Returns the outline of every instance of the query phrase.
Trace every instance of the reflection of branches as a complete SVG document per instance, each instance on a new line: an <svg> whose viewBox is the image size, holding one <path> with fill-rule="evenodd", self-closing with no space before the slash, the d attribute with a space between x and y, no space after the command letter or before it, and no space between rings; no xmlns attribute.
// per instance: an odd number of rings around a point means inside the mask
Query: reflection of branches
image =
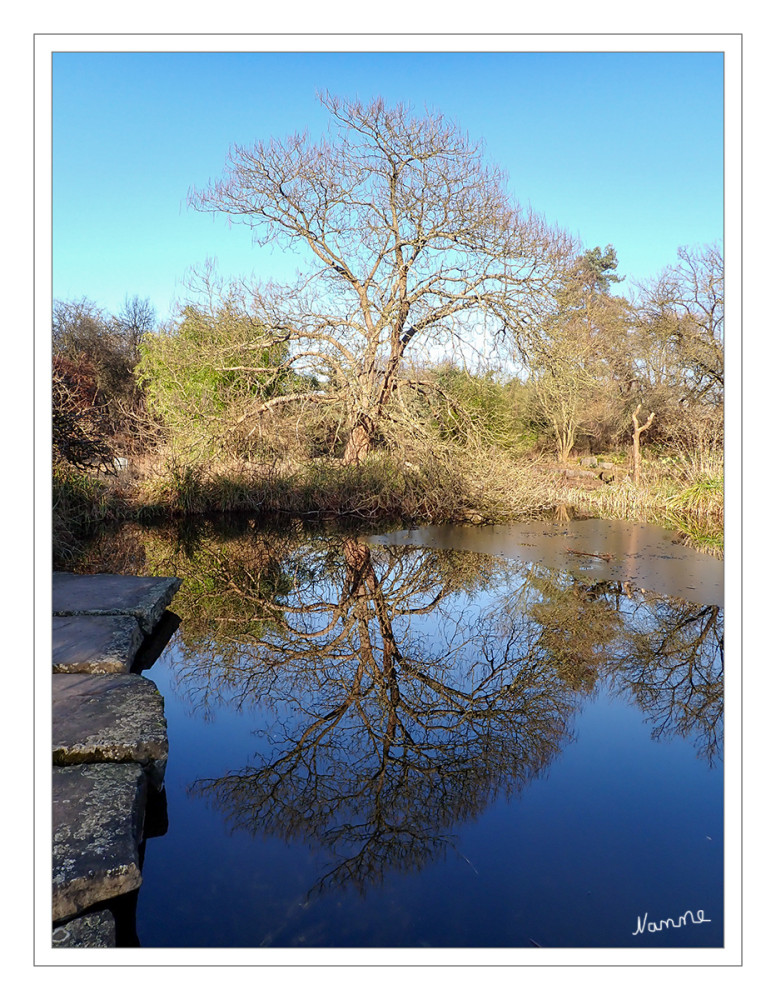
<svg viewBox="0 0 776 1000"><path fill-rule="evenodd" d="M478 814L499 790L519 788L548 763L567 737L567 723L575 697L555 671L528 656L531 628L492 614L471 614L468 602L455 602L449 583L434 573L438 553L388 549L379 563L365 544L346 538L336 602L311 593L307 604L285 603L286 622L294 622L272 640L258 639L262 676L270 669L274 680L270 699L290 709L295 721L284 726L278 750L261 755L258 766L225 777L197 781L196 792L212 797L234 825L286 837L299 837L327 847L333 859L317 888L353 880L363 885L391 866L415 869L445 849L452 824ZM431 638L426 639L404 619L436 611Z"/></svg>
<svg viewBox="0 0 776 1000"><path fill-rule="evenodd" d="M541 566L522 567L473 553L389 547L374 550L349 535L320 537L295 525L277 532L242 526L232 532L201 529L195 539L154 532L146 536L147 571L184 577L173 608L184 620L176 640L176 688L198 712L222 703L265 711L260 754L244 771L198 780L193 791L212 800L234 826L323 847L329 856L316 888L353 883L364 887L390 868L417 869L452 846L454 825L478 815L495 796L517 792L545 768L565 743L576 704L602 678L635 702L653 723L656 739L676 734L694 739L711 762L719 752L722 714L722 612L632 591L626 583L585 581Z"/></svg>
<svg viewBox="0 0 776 1000"><path fill-rule="evenodd" d="M265 532L255 541L242 537L239 547L217 554L215 541L207 540L189 566L176 565L177 575L184 577L183 598L190 606L175 608L185 622L178 646L182 662L177 674L178 686L201 704L226 697L231 701L262 700L271 688L277 701L287 674L303 684L316 686L315 671L303 667L319 666L322 660L349 661L361 651L366 656L374 632L383 627L388 649L392 648L387 626L396 619L417 618L430 613L444 596L486 580L493 571L492 560L467 553L412 553L402 550L387 553L377 569L370 562L359 564L358 544L350 538L337 544L311 536L290 538L285 534L275 537ZM264 564L250 577L243 565L264 548Z"/></svg>
<svg viewBox="0 0 776 1000"><path fill-rule="evenodd" d="M553 667L577 690L591 691L599 677L606 676L615 691L634 701L653 724L653 738L693 738L700 754L712 764L721 753L723 710L723 613L717 606L700 607L678 600L635 591L626 583L608 581L584 582L563 572L535 566L528 569L521 585L511 596L508 609L512 615L529 617L539 625L536 641Z"/></svg>
<svg viewBox="0 0 776 1000"><path fill-rule="evenodd" d="M676 600L663 599L643 602L638 608L619 654L611 659L610 678L616 689L628 692L653 724L653 736L657 739L676 735L694 738L700 754L712 764L721 752L723 711L723 638L721 609L715 606L697 607Z"/></svg>

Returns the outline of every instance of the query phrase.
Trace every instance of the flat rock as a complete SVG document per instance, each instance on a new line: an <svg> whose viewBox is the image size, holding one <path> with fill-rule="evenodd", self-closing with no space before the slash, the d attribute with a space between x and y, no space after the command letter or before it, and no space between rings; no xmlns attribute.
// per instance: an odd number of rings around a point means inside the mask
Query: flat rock
<svg viewBox="0 0 776 1000"><path fill-rule="evenodd" d="M130 615L136 618L144 633L150 634L183 581L176 577L141 577L112 574L81 575L71 573L55 572L53 576L52 611L55 616L92 615Z"/></svg>
<svg viewBox="0 0 776 1000"><path fill-rule="evenodd" d="M60 766L107 762L135 762L143 766L155 787L161 786L168 755L168 741L163 698L152 681L133 674L117 675L57 674L52 677L53 693L52 719L53 763Z"/></svg>
<svg viewBox="0 0 776 1000"><path fill-rule="evenodd" d="M143 633L136 618L130 615L80 615L54 617L52 620L52 664L54 673L129 673L136 654L143 640Z"/></svg>
<svg viewBox="0 0 776 1000"><path fill-rule="evenodd" d="M138 888L142 881L139 860L139 845L141 840L146 796L146 780L141 764L103 763L53 768L53 873L52 916L54 921L65 920L98 903Z"/></svg>
<svg viewBox="0 0 776 1000"><path fill-rule="evenodd" d="M116 946L116 928L115 919L110 911L104 910L77 917L54 929L52 935L52 947L67 948L112 948Z"/></svg>

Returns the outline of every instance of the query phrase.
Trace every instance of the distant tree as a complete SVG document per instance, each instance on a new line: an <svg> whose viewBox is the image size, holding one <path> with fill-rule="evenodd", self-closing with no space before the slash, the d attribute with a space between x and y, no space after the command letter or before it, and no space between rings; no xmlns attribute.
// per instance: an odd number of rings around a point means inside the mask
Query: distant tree
<svg viewBox="0 0 776 1000"><path fill-rule="evenodd" d="M409 352L422 344L480 343L509 328L526 332L532 316L547 307L571 252L571 240L510 200L502 173L483 164L481 148L440 115L414 116L408 106L387 107L380 98L368 104L324 95L320 100L332 117L332 134L316 144L306 134L231 148L223 178L190 195L190 204L198 210L223 213L252 229L255 241L303 250L314 266L294 287L255 289L254 309L264 325L266 346L287 345L288 364L316 375L317 388L295 394L296 400L318 396L342 407L347 431L345 461L358 462L370 451L400 383L408 377L402 366Z"/></svg>
<svg viewBox="0 0 776 1000"><path fill-rule="evenodd" d="M680 247L677 253L677 262L663 270L657 278L640 285L639 313L644 334L662 354L662 373L666 379L682 386L684 395L716 405L721 404L724 386L724 264L720 245L712 244L698 248Z"/></svg>
<svg viewBox="0 0 776 1000"><path fill-rule="evenodd" d="M109 341L113 332L110 317L92 301L85 298L77 300L56 300L53 305L52 322L52 354L74 360L86 354L97 353L99 343Z"/></svg>
<svg viewBox="0 0 776 1000"><path fill-rule="evenodd" d="M611 285L622 280L616 273L618 255L609 244L604 252L598 247L584 252L573 261L557 291L554 310L545 318L541 333L530 341L526 356L539 415L551 430L559 461L566 462L583 427L593 437L604 438L626 424L627 412L621 398L630 383L632 368L627 336L629 308L624 299L613 296L610 291Z"/></svg>
<svg viewBox="0 0 776 1000"><path fill-rule="evenodd" d="M639 284L634 305L634 352L638 360L636 375L639 389L638 400L660 417L652 436L676 447L716 446L722 435L724 383L724 301L723 262L720 246L713 245L691 248L683 247L678 250L677 262L666 268L655 278Z"/></svg>
<svg viewBox="0 0 776 1000"><path fill-rule="evenodd" d="M622 282L623 278L616 273L618 262L617 253L610 243L603 252L599 246L584 252L576 258L558 294L558 300L561 306L583 314L588 324L592 327L594 323L594 312L601 299L605 299L611 295L611 284Z"/></svg>
<svg viewBox="0 0 776 1000"><path fill-rule="evenodd" d="M132 358L136 361L139 359L139 348L143 336L153 331L156 324L156 314L149 298L142 299L137 295L126 297L121 310L116 318L116 325Z"/></svg>

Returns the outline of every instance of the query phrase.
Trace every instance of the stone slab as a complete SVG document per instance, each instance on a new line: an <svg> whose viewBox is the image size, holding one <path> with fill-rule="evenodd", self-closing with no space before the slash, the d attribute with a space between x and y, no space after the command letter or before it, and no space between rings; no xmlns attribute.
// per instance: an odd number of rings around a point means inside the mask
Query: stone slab
<svg viewBox="0 0 776 1000"><path fill-rule="evenodd" d="M77 917L54 929L52 935L52 947L67 948L112 948L116 946L116 928L115 919L110 911L103 910Z"/></svg>
<svg viewBox="0 0 776 1000"><path fill-rule="evenodd" d="M55 616L86 615L130 615L136 618L144 633L150 634L182 583L178 577L141 577L112 574L81 575L71 573L55 572L53 576L52 611Z"/></svg>
<svg viewBox="0 0 776 1000"><path fill-rule="evenodd" d="M52 665L54 673L129 673L138 650L143 640L143 633L136 618L130 615L75 615L71 616L54 616L52 620Z"/></svg>
<svg viewBox="0 0 776 1000"><path fill-rule="evenodd" d="M55 922L75 916L98 903L138 888L142 882L139 859L146 794L146 777L140 764L105 763L53 768L53 858L52 917Z"/></svg>
<svg viewBox="0 0 776 1000"><path fill-rule="evenodd" d="M52 722L53 764L61 766L106 762L135 762L141 764L156 788L162 783L168 755L168 740L163 698L152 681L134 674L116 675L57 674L52 677L53 695Z"/></svg>

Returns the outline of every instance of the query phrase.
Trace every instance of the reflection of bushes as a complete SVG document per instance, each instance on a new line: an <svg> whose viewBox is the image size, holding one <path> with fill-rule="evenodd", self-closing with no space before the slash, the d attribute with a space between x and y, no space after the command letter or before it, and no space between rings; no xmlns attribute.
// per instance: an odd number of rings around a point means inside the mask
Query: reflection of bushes
<svg viewBox="0 0 776 1000"><path fill-rule="evenodd" d="M268 623L278 618L277 612L268 610L267 605L289 590L290 584L281 562L281 553L288 554L289 542L257 532L221 533L209 525L200 525L192 535L169 528L147 532L146 557L154 572L177 576L184 580L170 608L183 619L178 638L184 648L193 649L205 641L215 655L221 654L231 661L239 645L251 642L264 633Z"/></svg>
<svg viewBox="0 0 776 1000"><path fill-rule="evenodd" d="M722 611L632 591L625 584L576 580L566 573L534 565L519 572L513 563L473 552L413 549L402 546L370 549L343 528L325 532L296 519L266 527L255 521L194 518L157 528L127 525L98 533L78 560L71 559L66 567L88 572L106 571L179 576L184 581L171 607L183 620L175 641L179 650L178 687L202 711L222 699L253 703L287 688L289 699L299 698L299 685L315 693L331 675L328 668L353 670L363 656L386 672L378 684L365 673L354 690L365 718L391 709L390 671L402 679L402 695L414 703L412 719L423 717L425 697L432 697L465 728L481 724L469 695L455 688L450 679L468 655L468 693L487 683L492 664L511 659L568 699L591 693L602 677L641 708L652 722L656 736L674 734L693 739L704 756L713 761L721 750L722 698ZM489 615L477 611L488 592ZM348 690L353 678L346 670L341 687ZM457 649L464 660L445 654ZM435 655L429 636L440 645Z"/></svg>
<svg viewBox="0 0 776 1000"><path fill-rule="evenodd" d="M147 574L147 565L144 529L138 525L124 523L119 525L101 522L89 533L88 538L83 542L55 567L86 574L106 572L141 576Z"/></svg>
<svg viewBox="0 0 776 1000"><path fill-rule="evenodd" d="M561 592L554 602L537 604L529 613L541 628L538 644L559 676L575 690L591 691L597 682L599 667L606 662L607 652L622 623L615 609L604 602L586 600L574 588Z"/></svg>

